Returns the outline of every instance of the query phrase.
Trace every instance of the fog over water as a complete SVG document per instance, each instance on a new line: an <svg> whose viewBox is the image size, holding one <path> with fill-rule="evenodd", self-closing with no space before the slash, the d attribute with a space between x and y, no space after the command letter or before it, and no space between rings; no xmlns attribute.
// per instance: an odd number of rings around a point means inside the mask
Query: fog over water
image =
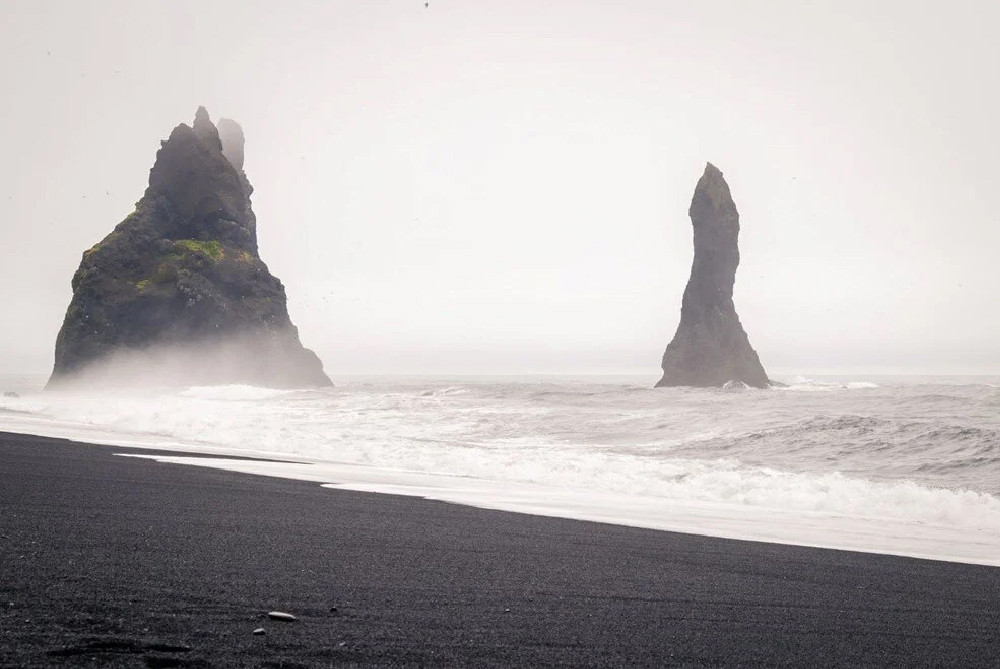
<svg viewBox="0 0 1000 669"><path fill-rule="evenodd" d="M213 116L237 119L247 136L245 172L253 183L261 256L287 287L290 316L331 374L369 373L632 372L656 377L662 350L674 332L691 260L690 197L706 160L723 170L741 215L741 263L736 282L736 308L768 372L835 370L980 373L1000 371L1000 310L995 309L1000 229L994 195L1000 179L995 124L1000 115L1000 57L994 36L1000 9L995 3L849 2L480 2L432 1L250 3L238 2L10 2L0 6L0 138L6 159L0 162L0 313L0 371L47 372L80 255L125 217L142 194L159 141L203 103Z"/></svg>

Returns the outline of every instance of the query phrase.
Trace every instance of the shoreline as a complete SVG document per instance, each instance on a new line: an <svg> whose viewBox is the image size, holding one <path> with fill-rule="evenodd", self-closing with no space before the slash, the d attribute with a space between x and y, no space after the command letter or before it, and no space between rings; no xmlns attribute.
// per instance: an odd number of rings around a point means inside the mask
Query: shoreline
<svg viewBox="0 0 1000 669"><path fill-rule="evenodd" d="M0 435L5 433L68 440L78 443L122 448L133 456L168 463L213 468L231 472L317 483L332 489L405 496L493 510L609 524L726 539L875 554L1000 567L1000 533L939 522L912 522L895 517L847 516L821 511L686 500L599 490L586 490L527 482L493 480L453 474L442 474L329 460L249 448L164 441L137 435L133 438L98 430L93 434L81 436L78 429L28 425L0 427Z"/></svg>
<svg viewBox="0 0 1000 669"><path fill-rule="evenodd" d="M114 455L119 452L169 454L165 451L84 444L59 439L0 433L1 507L4 519L0 551L5 570L0 625L5 664L43 666L89 661L133 666L140 657L150 666L389 665L614 665L857 664L989 666L1000 648L1000 571L993 567L727 539L485 509L400 496L330 489L309 482L258 476ZM297 615L297 623L269 623L265 612L277 609Z"/></svg>

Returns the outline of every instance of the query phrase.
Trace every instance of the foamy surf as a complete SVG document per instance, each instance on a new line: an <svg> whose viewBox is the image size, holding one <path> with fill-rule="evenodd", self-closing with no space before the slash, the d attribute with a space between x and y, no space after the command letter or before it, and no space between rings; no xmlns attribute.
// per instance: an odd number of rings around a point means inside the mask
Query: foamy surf
<svg viewBox="0 0 1000 669"><path fill-rule="evenodd" d="M773 389L787 391L821 391L854 390L872 389L880 387L876 383L869 381L821 381L799 376L781 385L776 385Z"/></svg>
<svg viewBox="0 0 1000 669"><path fill-rule="evenodd" d="M940 521L906 520L893 513L889 518L870 513L847 515L772 506L750 506L593 491L352 465L343 463L294 463L212 458L122 454L161 462L217 468L235 472L317 482L334 489L400 495L498 510L689 533L725 538L869 552L1000 566L1000 532L994 519L982 516L955 525L955 516L943 517Z"/></svg>
<svg viewBox="0 0 1000 669"><path fill-rule="evenodd" d="M180 391L152 390L144 393L83 395L30 392L0 399L0 429L104 443L215 454L220 458L160 459L312 481L357 490L402 494L499 509L747 539L1000 564L1000 425L992 410L995 391L983 383L950 385L796 380L795 386L822 385L828 392L731 392L687 389L653 390L634 379L612 383L591 379L522 382L421 379L351 380L323 391L288 391L243 386L195 387ZM274 463L229 460L227 454L298 461Z"/></svg>

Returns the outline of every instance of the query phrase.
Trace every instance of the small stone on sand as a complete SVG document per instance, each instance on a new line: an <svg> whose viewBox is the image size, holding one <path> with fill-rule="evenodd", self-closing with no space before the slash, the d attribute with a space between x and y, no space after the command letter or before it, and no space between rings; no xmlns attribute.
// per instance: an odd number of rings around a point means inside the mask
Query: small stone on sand
<svg viewBox="0 0 1000 669"><path fill-rule="evenodd" d="M293 622L298 619L293 615L288 613L277 611L272 611L267 614L269 618L280 621L289 622Z"/></svg>
<svg viewBox="0 0 1000 669"><path fill-rule="evenodd" d="M262 635L266 634L266 630L263 628L258 628L253 630L252 634L255 635Z"/></svg>

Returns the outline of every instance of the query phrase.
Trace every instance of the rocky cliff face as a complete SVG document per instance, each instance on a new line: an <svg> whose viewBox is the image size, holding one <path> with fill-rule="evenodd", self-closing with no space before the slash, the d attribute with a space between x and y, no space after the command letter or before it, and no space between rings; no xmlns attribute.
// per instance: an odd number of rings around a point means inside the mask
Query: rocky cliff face
<svg viewBox="0 0 1000 669"><path fill-rule="evenodd" d="M709 163L696 187L689 213L694 228L694 259L690 278L683 295L680 323L673 339L667 347L662 360L663 377L656 386L723 386L728 380L740 381L754 387L768 387L769 381L756 353L751 346L735 310L733 292L736 271L740 260L738 246L739 216L722 173Z"/></svg>
<svg viewBox="0 0 1000 669"><path fill-rule="evenodd" d="M221 134L202 107L198 109L192 126L178 125L161 145L149 175L149 185L135 209L108 236L85 252L72 281L73 296L56 342L55 366L49 386L91 376L111 375L113 381L147 385L183 383L248 383L276 386L314 386L330 384L315 353L303 347L287 312L285 290L257 254L256 220L250 202L251 187L243 171L243 132L234 121L220 121Z"/></svg>

